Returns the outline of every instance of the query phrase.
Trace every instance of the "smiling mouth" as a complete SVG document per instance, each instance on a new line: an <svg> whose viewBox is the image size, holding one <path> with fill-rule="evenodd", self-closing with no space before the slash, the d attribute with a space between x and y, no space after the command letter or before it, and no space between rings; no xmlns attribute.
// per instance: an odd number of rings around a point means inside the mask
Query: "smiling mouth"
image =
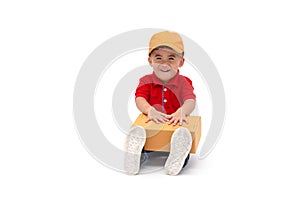
<svg viewBox="0 0 300 200"><path fill-rule="evenodd" d="M159 70L162 72L169 72L171 70L169 69L165 70L161 69Z"/></svg>

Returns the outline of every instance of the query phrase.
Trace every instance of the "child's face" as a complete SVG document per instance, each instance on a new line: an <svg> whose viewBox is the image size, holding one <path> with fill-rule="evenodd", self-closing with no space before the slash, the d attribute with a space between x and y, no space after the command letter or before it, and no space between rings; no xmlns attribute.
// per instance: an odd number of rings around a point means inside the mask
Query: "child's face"
<svg viewBox="0 0 300 200"><path fill-rule="evenodd" d="M181 67L184 63L184 58L180 55L174 51L166 48L159 48L161 49L154 50L151 54L148 59L149 63L153 68L153 70L155 74L159 79L165 83L169 82L177 73L179 67Z"/></svg>

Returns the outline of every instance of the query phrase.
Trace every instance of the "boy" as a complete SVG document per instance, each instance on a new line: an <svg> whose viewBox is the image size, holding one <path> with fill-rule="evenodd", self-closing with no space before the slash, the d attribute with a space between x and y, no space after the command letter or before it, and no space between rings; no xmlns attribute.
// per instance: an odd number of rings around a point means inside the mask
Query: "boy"
<svg viewBox="0 0 300 200"><path fill-rule="evenodd" d="M151 38L149 44L149 54L148 61L154 72L141 78L135 94L137 108L143 113L147 115L147 121L153 121L156 123L166 123L175 125L177 124L182 125L185 121L187 124L187 116L194 110L196 97L193 91L192 81L186 77L179 74L179 68L183 66L184 62L184 46L180 35L174 32L165 31L154 34ZM192 138L188 129L181 127L176 129L172 136L171 141L170 153L164 167L167 174L176 176L187 163L189 158L189 153L192 143ZM146 133L144 127L136 126L131 128L126 140L125 171L130 174L137 174L139 170L140 166L141 153L145 154L148 152L143 149L146 138Z"/></svg>

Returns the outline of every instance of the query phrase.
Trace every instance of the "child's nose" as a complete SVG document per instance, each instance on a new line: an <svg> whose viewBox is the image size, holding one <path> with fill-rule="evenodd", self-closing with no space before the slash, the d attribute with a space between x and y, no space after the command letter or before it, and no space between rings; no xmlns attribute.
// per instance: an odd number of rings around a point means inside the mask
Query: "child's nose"
<svg viewBox="0 0 300 200"><path fill-rule="evenodd" d="M168 62L168 60L166 59L161 59L160 62L162 64L167 64Z"/></svg>

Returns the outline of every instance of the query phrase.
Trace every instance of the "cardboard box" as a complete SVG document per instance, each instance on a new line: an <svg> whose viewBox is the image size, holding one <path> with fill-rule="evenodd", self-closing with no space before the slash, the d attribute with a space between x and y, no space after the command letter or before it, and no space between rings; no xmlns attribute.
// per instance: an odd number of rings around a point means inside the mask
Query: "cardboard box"
<svg viewBox="0 0 300 200"><path fill-rule="evenodd" d="M143 114L140 114L137 118L133 125L140 126L144 127L146 131L147 137L146 142L144 148L145 150L156 151L162 151L169 152L170 150L170 143L172 135L175 130L181 126L177 125L175 126L171 125L166 124L168 123L161 124L163 123L157 124L155 122L149 121L151 122L146 123L147 116ZM188 116L188 125L184 122L182 126L182 127L186 127L191 132L193 140L192 145L192 147L190 153L196 153L197 148L200 140L201 134L201 117L199 116Z"/></svg>

